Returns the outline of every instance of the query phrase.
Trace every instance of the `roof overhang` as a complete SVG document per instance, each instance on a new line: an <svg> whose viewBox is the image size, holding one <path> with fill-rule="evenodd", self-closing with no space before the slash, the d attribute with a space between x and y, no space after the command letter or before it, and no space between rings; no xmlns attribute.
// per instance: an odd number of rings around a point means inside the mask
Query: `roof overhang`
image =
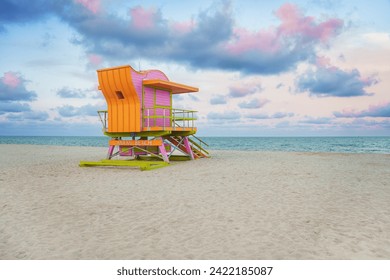
<svg viewBox="0 0 390 280"><path fill-rule="evenodd" d="M158 89L167 90L172 92L172 94L177 94L194 92L198 92L199 90L198 88L185 85L173 82L154 79L156 80L143 80L143 84L144 86Z"/></svg>

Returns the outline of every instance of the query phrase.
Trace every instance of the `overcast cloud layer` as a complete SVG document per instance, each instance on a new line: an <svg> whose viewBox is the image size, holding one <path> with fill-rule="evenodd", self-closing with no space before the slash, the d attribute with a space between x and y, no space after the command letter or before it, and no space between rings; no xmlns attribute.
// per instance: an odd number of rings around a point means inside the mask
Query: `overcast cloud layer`
<svg viewBox="0 0 390 280"><path fill-rule="evenodd" d="M279 3L245 3L241 1L189 2L191 13L174 1L162 5L157 1L145 1L65 0L52 1L2 0L0 4L0 36L5 43L0 48L7 58L0 67L0 135L19 133L16 127L32 127L24 132L30 135L37 131L72 134L72 126L77 134L90 124L93 134L99 135L100 131L95 111L105 108L105 103L97 87L95 69L139 62L170 73L171 78L178 82L191 84L201 89L200 93L175 97L178 106L199 110L199 126L207 134L235 134L235 128L248 135L389 135L390 101L389 93L390 67L384 58L390 55L390 29L384 10L390 10L390 2L379 0L368 5L364 1L348 2L327 1L327 5L307 0ZM44 129L43 127L69 126L70 130ZM29 45L20 46L19 40L29 38Z"/></svg>

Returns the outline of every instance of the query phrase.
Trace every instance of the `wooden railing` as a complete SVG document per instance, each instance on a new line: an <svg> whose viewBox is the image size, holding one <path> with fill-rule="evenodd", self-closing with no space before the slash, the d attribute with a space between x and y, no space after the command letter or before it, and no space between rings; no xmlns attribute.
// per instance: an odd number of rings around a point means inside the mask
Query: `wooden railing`
<svg viewBox="0 0 390 280"><path fill-rule="evenodd" d="M176 109L169 107L161 106L157 106L153 108L143 108L143 126L147 128L154 126L162 126L163 128L168 127L178 127L195 128L196 112L198 111L180 109ZM159 114L156 113L159 111Z"/></svg>
<svg viewBox="0 0 390 280"><path fill-rule="evenodd" d="M106 110L101 110L97 111L98 115L103 127L103 132L107 132L107 127L108 129L107 123L107 119L108 111Z"/></svg>
<svg viewBox="0 0 390 280"><path fill-rule="evenodd" d="M166 106L156 106L153 108L143 108L143 127L147 128L150 127L157 126L158 120L161 127L176 127L195 128L195 120L197 120L196 115L197 111L180 109L174 109L170 107ZM108 128L108 110L98 110L98 115L103 127L103 132L107 132ZM159 114L156 113L159 111Z"/></svg>

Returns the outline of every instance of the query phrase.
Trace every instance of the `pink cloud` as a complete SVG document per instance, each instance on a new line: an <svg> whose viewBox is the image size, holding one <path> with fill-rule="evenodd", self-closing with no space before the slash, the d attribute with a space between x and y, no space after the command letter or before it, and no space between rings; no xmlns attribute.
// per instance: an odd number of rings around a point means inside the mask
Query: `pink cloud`
<svg viewBox="0 0 390 280"><path fill-rule="evenodd" d="M172 29L175 31L183 34L191 32L194 28L195 27L195 23L192 21L186 21L184 22L176 22L172 24Z"/></svg>
<svg viewBox="0 0 390 280"><path fill-rule="evenodd" d="M376 115L380 117L390 117L390 102L384 102L384 101L376 105L370 105L368 110L368 114L371 115Z"/></svg>
<svg viewBox="0 0 390 280"><path fill-rule="evenodd" d="M16 73L12 72L6 72L1 80L2 80L3 84L4 84L12 88L14 88L18 87L21 83L22 82L20 78Z"/></svg>
<svg viewBox="0 0 390 280"><path fill-rule="evenodd" d="M227 47L230 52L235 53L241 53L250 50L256 49L268 52L274 52L280 49L280 44L277 39L276 33L271 31L265 31L251 32L243 28L237 28L234 30L235 42Z"/></svg>
<svg viewBox="0 0 390 280"><path fill-rule="evenodd" d="M267 99L261 98L259 99L253 99L249 101L245 102L245 101L238 104L239 107L243 109L258 109L262 107L269 102L271 102Z"/></svg>
<svg viewBox="0 0 390 280"><path fill-rule="evenodd" d="M141 6L137 6L137 7L130 9L129 13L130 13L132 23L135 28L141 30L145 30L152 29L156 24L157 16L157 12L155 8L145 9Z"/></svg>
<svg viewBox="0 0 390 280"><path fill-rule="evenodd" d="M249 83L248 84L238 85L234 85L229 87L229 96L235 98L243 97L254 94L255 93L262 90L261 84Z"/></svg>
<svg viewBox="0 0 390 280"><path fill-rule="evenodd" d="M22 75L17 72L13 72L9 71L9 72L4 73L3 77L0 77L0 101L12 102L25 101L31 101L36 100L37 94L33 91L26 89L26 85L29 81L24 79ZM20 104L12 105L9 106L16 106L20 108ZM21 106L26 108L29 106L22 105Z"/></svg>
<svg viewBox="0 0 390 280"><path fill-rule="evenodd" d="M313 17L303 15L296 5L286 3L275 12L275 14L281 21L279 26L271 28L267 30L260 30L255 33L243 28L236 28L234 31L234 38L227 47L227 50L235 54L249 51L256 50L268 53L275 53L290 48L285 44L290 44L292 39L296 46L307 43L317 43L315 42L327 43L329 39L336 35L337 33L343 25L343 21L339 19L330 19L324 22L316 23L316 19Z"/></svg>
<svg viewBox="0 0 390 280"><path fill-rule="evenodd" d="M306 19L302 19L302 17L301 13L295 5L288 3L286 3L278 9L275 13L275 14L282 22L282 26L281 24L280 29L286 34L293 34L300 30L303 30L307 24L313 21L313 17L306 17ZM303 23L301 24L298 23Z"/></svg>
<svg viewBox="0 0 390 280"><path fill-rule="evenodd" d="M298 35L306 37L306 39L318 40L324 43L326 43L330 38L336 34L339 29L343 26L343 21L339 19L330 19L326 21L319 24L316 24L314 17L305 16L299 11L298 7L292 4L288 3L282 6L275 12L276 16L280 19L282 23L278 28L278 33L283 36L293 36Z"/></svg>
<svg viewBox="0 0 390 280"><path fill-rule="evenodd" d="M364 77L360 77L360 80L364 85L369 86L374 85L380 82L376 75L371 75L373 76Z"/></svg>
<svg viewBox="0 0 390 280"><path fill-rule="evenodd" d="M94 66L97 66L101 64L103 60L101 56L96 54L89 54L88 57L89 63Z"/></svg>
<svg viewBox="0 0 390 280"><path fill-rule="evenodd" d="M347 109L344 109L340 112L336 112L334 113L336 117L355 117L361 113L362 112L359 112L355 109L349 108L345 108Z"/></svg>
<svg viewBox="0 0 390 280"><path fill-rule="evenodd" d="M331 62L330 58L323 56L317 56L316 59L315 65L320 69L325 70L329 72L335 72L342 71L341 69L337 67L332 65ZM372 75L367 77L364 77L359 75L358 80L365 86L370 86L379 83L379 81L376 75Z"/></svg>
<svg viewBox="0 0 390 280"><path fill-rule="evenodd" d="M352 118L361 118L365 117L384 118L390 118L390 102L382 102L377 105L370 105L368 109L368 110L357 111L352 109L345 109L340 112L334 112L335 117Z"/></svg>
<svg viewBox="0 0 390 280"><path fill-rule="evenodd" d="M316 59L316 66L325 68L326 67L330 67L331 65L331 63L330 58L323 56L317 56Z"/></svg>
<svg viewBox="0 0 390 280"><path fill-rule="evenodd" d="M90 11L95 14L97 14L99 12L100 8L101 5L100 0L75 0L75 2L80 4L82 5Z"/></svg>

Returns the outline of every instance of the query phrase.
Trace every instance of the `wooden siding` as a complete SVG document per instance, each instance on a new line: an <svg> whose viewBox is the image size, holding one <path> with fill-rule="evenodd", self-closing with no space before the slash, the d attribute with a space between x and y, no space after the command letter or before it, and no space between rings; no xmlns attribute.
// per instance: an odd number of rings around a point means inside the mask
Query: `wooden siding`
<svg viewBox="0 0 390 280"><path fill-rule="evenodd" d="M150 109L156 105L163 106L171 106L170 99L170 94L168 91L156 90L157 95L155 98L155 90L152 88L142 86L142 80L156 79L168 81L167 76L162 72L158 70L153 70L143 71L139 72L132 69L132 76L133 84L138 96L141 101L141 108L146 109L142 112L144 116L151 115L163 115L163 110L159 109L154 110ZM165 119L165 123L163 119L149 119L145 119L142 121L143 117L141 114L140 118L142 126L169 126L170 124L169 119ZM171 113L165 110L165 113L168 117ZM144 91L142 94L142 90Z"/></svg>
<svg viewBox="0 0 390 280"><path fill-rule="evenodd" d="M137 132L141 131L141 123L140 102L133 84L131 74L131 66L120 66L122 67L117 67L98 70L99 87L103 93L107 103L108 109L108 132L112 133L123 132Z"/></svg>

